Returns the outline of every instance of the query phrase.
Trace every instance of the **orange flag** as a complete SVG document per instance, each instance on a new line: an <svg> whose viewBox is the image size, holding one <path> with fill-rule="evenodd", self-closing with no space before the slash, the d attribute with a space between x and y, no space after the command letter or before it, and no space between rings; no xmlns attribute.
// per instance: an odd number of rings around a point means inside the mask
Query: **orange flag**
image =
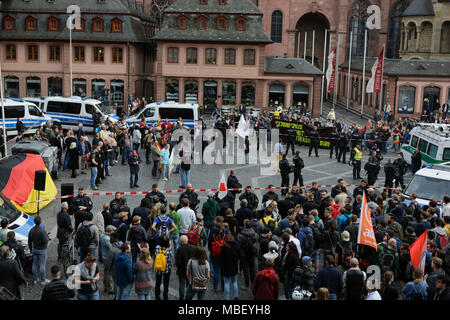
<svg viewBox="0 0 450 320"><path fill-rule="evenodd" d="M427 247L427 231L426 231L422 233L422 234L410 247L410 253L411 261L415 269L420 268L421 268L423 272L425 267L425 262Z"/></svg>
<svg viewBox="0 0 450 320"><path fill-rule="evenodd" d="M377 251L377 245L373 228L370 210L368 206L366 196L364 192L363 195L361 211L357 243L373 247Z"/></svg>

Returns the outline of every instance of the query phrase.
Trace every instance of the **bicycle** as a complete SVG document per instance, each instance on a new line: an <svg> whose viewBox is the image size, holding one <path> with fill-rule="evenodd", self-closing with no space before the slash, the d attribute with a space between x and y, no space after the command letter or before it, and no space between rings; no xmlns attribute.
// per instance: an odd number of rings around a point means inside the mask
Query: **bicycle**
<svg viewBox="0 0 450 320"><path fill-rule="evenodd" d="M76 265L77 263L76 259L75 258L75 247L74 238L75 234L73 232L70 236L68 241L62 246L60 261L63 266L63 269L64 275L67 279L69 275L68 272L68 268L72 265Z"/></svg>

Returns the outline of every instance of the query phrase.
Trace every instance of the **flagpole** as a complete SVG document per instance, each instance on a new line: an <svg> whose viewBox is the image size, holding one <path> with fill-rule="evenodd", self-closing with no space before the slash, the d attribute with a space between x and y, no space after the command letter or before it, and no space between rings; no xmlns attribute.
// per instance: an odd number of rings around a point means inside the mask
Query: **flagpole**
<svg viewBox="0 0 450 320"><path fill-rule="evenodd" d="M5 158L7 155L7 135L5 121L4 101L3 85L3 81L1 67L1 54L0 57L0 97L2 113L3 127L3 147L5 150Z"/></svg>
<svg viewBox="0 0 450 320"><path fill-rule="evenodd" d="M348 74L347 85L347 110L349 110L350 89L351 83L351 71L352 53L353 35L353 31L351 31L350 34L350 39L349 58Z"/></svg>
<svg viewBox="0 0 450 320"><path fill-rule="evenodd" d="M73 96L73 78L72 61L73 59L72 54L73 56L72 49L72 28L69 28L69 32L70 46L70 51L69 49L70 55L70 88L71 96Z"/></svg>
<svg viewBox="0 0 450 320"><path fill-rule="evenodd" d="M309 33L305 32L304 48L304 60L306 60L306 51L307 47L306 49L307 43L307 34Z"/></svg>
<svg viewBox="0 0 450 320"><path fill-rule="evenodd" d="M339 57L340 36L339 32L338 31L337 35L338 39L337 38L336 56L336 67L334 71L335 73L335 84L334 93L333 104L333 108L334 110L337 100L337 94L339 79L338 75Z"/></svg>
<svg viewBox="0 0 450 320"><path fill-rule="evenodd" d="M324 100L324 95L325 77L325 73L326 57L327 39L328 33L328 29L325 29L324 51L323 58L323 72L322 81L321 96L320 115L321 116L322 116L322 112Z"/></svg>
<svg viewBox="0 0 450 320"><path fill-rule="evenodd" d="M366 61L367 43L367 28L365 28L364 47L363 69L362 76L362 88L361 107L361 118L363 114L364 101L365 91L365 77Z"/></svg>
<svg viewBox="0 0 450 320"><path fill-rule="evenodd" d="M382 69L381 76L380 93L379 110L380 111L382 110L382 106L383 92L383 78L384 68L385 50L385 45L383 45L383 52Z"/></svg>
<svg viewBox="0 0 450 320"><path fill-rule="evenodd" d="M298 34L297 39L298 37L297 52L297 58L301 57L300 56L300 48L301 34L299 30Z"/></svg>
<svg viewBox="0 0 450 320"><path fill-rule="evenodd" d="M314 67L314 63L315 47L315 30L313 30L312 46L312 53L311 62Z"/></svg>

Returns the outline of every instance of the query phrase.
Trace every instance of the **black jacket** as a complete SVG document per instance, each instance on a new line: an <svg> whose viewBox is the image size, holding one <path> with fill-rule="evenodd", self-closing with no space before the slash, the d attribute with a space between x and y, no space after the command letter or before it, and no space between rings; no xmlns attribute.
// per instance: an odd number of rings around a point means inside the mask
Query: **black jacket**
<svg viewBox="0 0 450 320"><path fill-rule="evenodd" d="M416 168L420 168L422 164L422 161L420 152L418 153L415 152L412 157L412 165L416 167Z"/></svg>
<svg viewBox="0 0 450 320"><path fill-rule="evenodd" d="M54 279L44 287L41 298L41 300L68 300L75 297L75 290L67 288L66 281L64 281L59 279L57 280Z"/></svg>
<svg viewBox="0 0 450 320"><path fill-rule="evenodd" d="M30 251L33 249L41 250L46 249L48 244L49 238L46 231L40 226L35 225L30 231L28 237L28 244Z"/></svg>
<svg viewBox="0 0 450 320"><path fill-rule="evenodd" d="M364 276L361 270L351 269L346 272L345 289L345 300L363 300L365 285Z"/></svg>
<svg viewBox="0 0 450 320"><path fill-rule="evenodd" d="M310 132L310 136L311 144L318 144L319 142L319 132L316 130L311 130Z"/></svg>
<svg viewBox="0 0 450 320"><path fill-rule="evenodd" d="M271 196L273 196L273 200L277 201L278 203L279 198L278 194L275 192L271 192L269 191L263 195L263 197L262 202L264 203L268 201L268 197Z"/></svg>
<svg viewBox="0 0 450 320"><path fill-rule="evenodd" d="M442 293L439 293L439 291L437 291L432 300L450 300L450 288L446 288Z"/></svg>
<svg viewBox="0 0 450 320"><path fill-rule="evenodd" d="M230 189L238 189L242 188L242 184L238 181L237 177L230 175L229 174L227 181L227 188ZM241 192L241 190L233 190L231 191L234 195Z"/></svg>
<svg viewBox="0 0 450 320"><path fill-rule="evenodd" d="M407 171L407 162L403 159L397 159L392 163L396 166L400 176L403 176Z"/></svg>
<svg viewBox="0 0 450 320"><path fill-rule="evenodd" d="M339 190L341 190L345 193L347 193L347 191L344 185L343 187L342 187L338 185L334 186L331 190L331 197L334 198L340 193Z"/></svg>
<svg viewBox="0 0 450 320"><path fill-rule="evenodd" d="M309 291L313 293L314 291L315 274L312 272L310 268L307 268L302 265L297 267L294 272L294 287L299 286L303 289Z"/></svg>
<svg viewBox="0 0 450 320"><path fill-rule="evenodd" d="M283 159L279 162L279 166L281 175L289 175L289 174L291 171L291 167L288 160L284 159Z"/></svg>
<svg viewBox="0 0 450 320"><path fill-rule="evenodd" d="M342 133L339 136L339 147L345 151L346 151L348 143L348 136L346 134Z"/></svg>
<svg viewBox="0 0 450 320"><path fill-rule="evenodd" d="M159 201L165 205L167 205L167 201L164 194L158 191L156 192L153 191L149 193L144 197L151 200L154 195L155 197L155 195L159 197Z"/></svg>
<svg viewBox="0 0 450 320"><path fill-rule="evenodd" d="M398 176L398 172L396 166L393 164L388 163L384 166L385 176L385 177L387 181L391 181L397 177Z"/></svg>
<svg viewBox="0 0 450 320"><path fill-rule="evenodd" d="M256 209L258 207L259 201L258 197L253 193L252 192L248 194L249 193L245 192L240 195L239 200L241 200L246 199L248 203L248 208L252 211Z"/></svg>
<svg viewBox="0 0 450 320"><path fill-rule="evenodd" d="M81 196L81 198L78 194L77 196L73 198L70 204L69 210L70 214L74 214L75 212L79 210L78 206L83 206L87 208L86 211L88 211L92 210L92 200L87 196Z"/></svg>
<svg viewBox="0 0 450 320"><path fill-rule="evenodd" d="M57 234L61 234L59 233L62 232L66 231L70 233L72 233L73 229L71 222L71 220L68 212L63 210L61 210L57 215L57 222L58 230Z"/></svg>
<svg viewBox="0 0 450 320"><path fill-rule="evenodd" d="M294 169L295 172L301 172L301 171L304 167L304 162L302 158L296 155L293 159Z"/></svg>
<svg viewBox="0 0 450 320"><path fill-rule="evenodd" d="M196 247L195 246L190 244L179 246L176 252L175 261L177 268L177 275L186 275L186 269L188 261L192 258L194 252Z"/></svg>
<svg viewBox="0 0 450 320"><path fill-rule="evenodd" d="M198 200L198 195L197 193L193 191L191 192L185 191L180 195L179 200L180 200L183 198L187 198L189 201L189 207L193 210L195 210L196 206L200 203L200 200Z"/></svg>
<svg viewBox="0 0 450 320"><path fill-rule="evenodd" d="M19 286L24 283L26 283L26 279L23 273L20 269L18 264L16 260L0 259L0 287L4 287L7 289L18 298L20 298L20 291Z"/></svg>
<svg viewBox="0 0 450 320"><path fill-rule="evenodd" d="M240 249L239 245L237 241L232 241L226 243L222 248L220 258L221 268L221 272L223 276L228 277L233 276L238 274L238 263L241 256Z"/></svg>

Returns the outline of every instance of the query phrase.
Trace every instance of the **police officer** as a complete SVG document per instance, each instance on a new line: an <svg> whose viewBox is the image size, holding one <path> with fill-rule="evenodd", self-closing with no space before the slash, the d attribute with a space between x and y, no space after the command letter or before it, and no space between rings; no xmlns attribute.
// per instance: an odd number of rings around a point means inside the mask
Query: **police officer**
<svg viewBox="0 0 450 320"><path fill-rule="evenodd" d="M340 162L342 156L342 163L346 163L346 154L348 150L348 132L346 129L342 134L342 131L339 135L339 142L338 140L339 146L339 153L337 157L337 161Z"/></svg>
<svg viewBox="0 0 450 320"><path fill-rule="evenodd" d="M330 135L330 159L331 159L333 155L333 151L335 151L335 155L336 159L338 158L339 148L339 136L336 128L333 128L333 129Z"/></svg>
<svg viewBox="0 0 450 320"><path fill-rule="evenodd" d="M368 181L369 186L374 186L377 179L378 174L381 168L380 163L378 159L375 151L374 151L368 161L365 165L364 170L366 170L368 177L367 179Z"/></svg>
<svg viewBox="0 0 450 320"><path fill-rule="evenodd" d="M385 176L385 182L384 186L385 188L389 188L388 191L388 196L390 199L392 192L393 185L393 181L398 175L398 170L396 166L393 163L392 158L388 159L388 163L384 166ZM387 189L383 190L386 191L386 190Z"/></svg>
<svg viewBox="0 0 450 320"><path fill-rule="evenodd" d="M360 175L361 167L362 152L361 145L359 144L354 147L351 153L351 156L353 168L353 178L354 180L359 179L361 179Z"/></svg>
<svg viewBox="0 0 450 320"><path fill-rule="evenodd" d="M70 208L69 213L72 214L80 210L89 211L91 211L93 205L91 200L88 196L84 195L84 188L80 187L79 189L78 187L78 195L72 199L71 203L70 204Z"/></svg>
<svg viewBox="0 0 450 320"><path fill-rule="evenodd" d="M399 186L400 185L403 190L405 186L404 183L404 175L407 171L407 164L403 157L403 154L398 152L397 159L393 162L396 167L397 167L398 173L398 175L395 180L395 187Z"/></svg>
<svg viewBox="0 0 450 320"><path fill-rule="evenodd" d="M287 155L283 153L282 159L279 164L280 171L282 183L281 181L281 187L289 187L289 174L292 170L292 168L287 159ZM288 191L288 189L282 189L280 194L285 195Z"/></svg>
<svg viewBox="0 0 450 320"><path fill-rule="evenodd" d="M315 152L316 157L319 157L318 153L319 137L319 133L317 130L317 126L314 126L312 131L310 131L310 143L309 154L309 158L311 155L313 147Z"/></svg>
<svg viewBox="0 0 450 320"><path fill-rule="evenodd" d="M293 170L294 174L294 178L293 185L303 186L303 178L301 170L304 168L304 162L302 158L301 157L301 152L299 151L297 151L295 156L293 159L294 166ZM297 183L298 181L298 185Z"/></svg>
<svg viewBox="0 0 450 320"><path fill-rule="evenodd" d="M292 153L293 157L295 154L294 145L295 141L295 137L296 133L294 129L291 128L287 130L287 144L285 154L287 155L288 152L290 147L292 147Z"/></svg>
<svg viewBox="0 0 450 320"><path fill-rule="evenodd" d="M359 144L361 147L362 141L362 135L360 133L359 127L355 127L352 133L351 138L352 145L352 149ZM361 151L363 150L361 149L360 149Z"/></svg>

